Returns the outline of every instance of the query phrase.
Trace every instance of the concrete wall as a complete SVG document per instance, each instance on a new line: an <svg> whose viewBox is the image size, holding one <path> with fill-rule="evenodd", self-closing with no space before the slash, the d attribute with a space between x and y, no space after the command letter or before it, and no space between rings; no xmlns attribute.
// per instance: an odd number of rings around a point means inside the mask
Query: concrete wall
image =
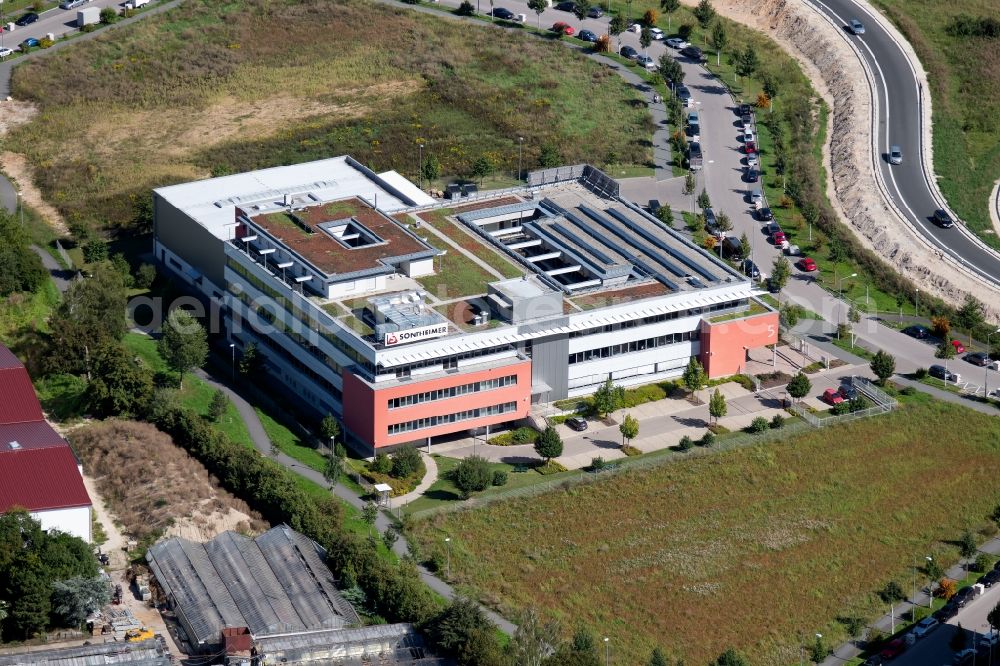
<svg viewBox="0 0 1000 666"><path fill-rule="evenodd" d="M225 286L223 271L225 264L224 243L181 211L166 201L154 192L154 234L157 239L184 261L220 288ZM161 260L159 252L157 252L156 260Z"/></svg>
<svg viewBox="0 0 1000 666"><path fill-rule="evenodd" d="M91 526L91 506L79 507L32 512L31 516L40 522L43 530L50 530L55 529L83 539L89 543L92 541Z"/></svg>

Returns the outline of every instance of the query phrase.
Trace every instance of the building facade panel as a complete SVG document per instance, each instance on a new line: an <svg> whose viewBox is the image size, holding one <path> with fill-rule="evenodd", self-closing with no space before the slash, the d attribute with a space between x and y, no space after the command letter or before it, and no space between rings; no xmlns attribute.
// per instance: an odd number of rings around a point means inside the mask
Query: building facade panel
<svg viewBox="0 0 1000 666"><path fill-rule="evenodd" d="M39 521L43 530L56 530L84 539L87 543L91 543L91 507L86 506L30 512L31 516Z"/></svg>
<svg viewBox="0 0 1000 666"><path fill-rule="evenodd" d="M483 427L526 417L530 409L531 379L531 360L518 360L501 366L448 374L424 380L416 379L379 388L378 384L371 384L347 371L344 376L344 424L357 436L372 443L375 449L415 441L463 430Z"/></svg>
<svg viewBox="0 0 1000 666"><path fill-rule="evenodd" d="M760 315L719 323L702 322L701 331L701 349L700 360L710 379L745 372L747 350L763 346L778 343L779 317L778 312L769 312Z"/></svg>

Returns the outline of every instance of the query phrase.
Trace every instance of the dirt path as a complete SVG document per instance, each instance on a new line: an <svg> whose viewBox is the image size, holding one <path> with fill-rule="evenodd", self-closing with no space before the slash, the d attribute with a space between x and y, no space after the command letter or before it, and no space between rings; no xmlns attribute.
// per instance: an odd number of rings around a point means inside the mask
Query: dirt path
<svg viewBox="0 0 1000 666"><path fill-rule="evenodd" d="M15 186L21 193L24 204L32 208L61 236L69 236L69 231L67 225L57 210L45 201L40 192L34 185L31 175L30 168L24 155L6 151L0 154L0 170L4 171Z"/></svg>

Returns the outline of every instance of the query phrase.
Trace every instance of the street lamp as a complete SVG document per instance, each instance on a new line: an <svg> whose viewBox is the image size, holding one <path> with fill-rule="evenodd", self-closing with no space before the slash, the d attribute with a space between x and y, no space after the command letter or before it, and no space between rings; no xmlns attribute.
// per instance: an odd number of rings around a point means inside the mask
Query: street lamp
<svg viewBox="0 0 1000 666"><path fill-rule="evenodd" d="M521 181L523 172L522 169L523 137L519 135L518 140L518 169L517 180Z"/></svg>
<svg viewBox="0 0 1000 666"><path fill-rule="evenodd" d="M422 189L422 170L423 165L422 152L424 146L423 142L418 145L418 188Z"/></svg>
<svg viewBox="0 0 1000 666"><path fill-rule="evenodd" d="M984 368L984 398L989 398L988 380L988 376L991 360L991 346L990 341L993 334L1000 333L1000 327L997 330L987 334L986 355L986 364Z"/></svg>
<svg viewBox="0 0 1000 666"><path fill-rule="evenodd" d="M231 352L231 371L232 381L235 382L235 343L230 343L229 348L230 346Z"/></svg>
<svg viewBox="0 0 1000 666"><path fill-rule="evenodd" d="M928 593L929 597L928 604L928 608L932 608L933 591L934 581L931 579L929 582L929 589ZM925 558L929 563L933 562L933 558L930 556L925 556Z"/></svg>
<svg viewBox="0 0 1000 666"><path fill-rule="evenodd" d="M919 288L916 288L915 291L916 296L915 301L915 311L916 317L920 318L919 317L919 295L920 291Z"/></svg>
<svg viewBox="0 0 1000 666"><path fill-rule="evenodd" d="M603 640L605 644L606 650L606 666L609 666L610 660L610 655L609 638L604 636Z"/></svg>
<svg viewBox="0 0 1000 666"><path fill-rule="evenodd" d="M447 576L450 580L451 577L450 572L450 548L451 538L446 536L445 540L447 547L447 569L446 567Z"/></svg>
<svg viewBox="0 0 1000 666"><path fill-rule="evenodd" d="M857 277L857 273L853 273L843 277L839 279L839 289L840 299L843 300L843 281L852 278Z"/></svg>
<svg viewBox="0 0 1000 666"><path fill-rule="evenodd" d="M20 190L16 190L17 208L19 210L20 218L20 223L23 228L24 225L24 210L22 200L22 193Z"/></svg>

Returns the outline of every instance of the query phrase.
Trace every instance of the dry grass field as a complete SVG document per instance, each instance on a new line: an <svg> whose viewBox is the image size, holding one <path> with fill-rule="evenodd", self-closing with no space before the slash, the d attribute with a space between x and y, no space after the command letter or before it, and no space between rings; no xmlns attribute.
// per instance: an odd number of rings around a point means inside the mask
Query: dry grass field
<svg viewBox="0 0 1000 666"><path fill-rule="evenodd" d="M741 449L620 475L541 496L493 504L485 508L442 515L411 526L424 558L444 557L444 537L451 536L451 571L461 587L514 617L521 608L538 607L570 629L579 622L612 639L617 663L643 664L656 643L688 664L704 664L730 646L745 652L754 664L788 664L799 661L797 636L822 632L831 642L845 637L837 616L874 616L872 593L894 578L909 591L913 557L933 553L945 561L958 557L952 541L966 528L990 530L986 517L997 503L1000 486L1000 424L990 417L949 404L909 405L889 416L813 432L779 444Z"/></svg>
<svg viewBox="0 0 1000 666"><path fill-rule="evenodd" d="M267 523L243 502L222 489L201 464L173 442L170 437L149 424L124 421L105 421L73 430L69 437L89 476L95 478L100 493L125 532L142 541L151 542L163 534L176 534L199 540L207 539L227 529L257 533L268 528Z"/></svg>
<svg viewBox="0 0 1000 666"><path fill-rule="evenodd" d="M349 153L377 170L395 169L415 178L419 142L440 161L443 175L467 174L477 158L486 154L500 172L516 170L519 135L524 137L524 167L535 168L543 145L555 146L565 162L643 164L651 160L651 119L636 93L612 72L556 44L485 26L466 25L357 0L190 0L174 10L17 68L13 83L15 97L33 102L40 112L32 122L13 129L5 142L8 151L28 155L41 193L72 223L124 227L133 221L153 187L186 180Z"/></svg>

